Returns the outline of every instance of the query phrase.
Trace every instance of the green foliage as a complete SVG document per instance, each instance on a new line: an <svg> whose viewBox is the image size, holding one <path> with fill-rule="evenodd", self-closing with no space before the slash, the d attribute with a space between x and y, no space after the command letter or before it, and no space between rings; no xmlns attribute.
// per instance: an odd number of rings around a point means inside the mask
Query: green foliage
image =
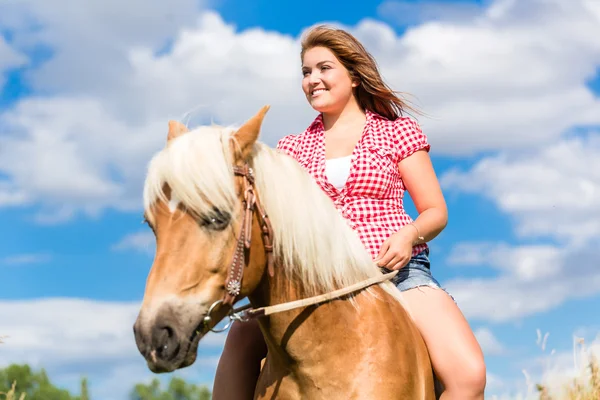
<svg viewBox="0 0 600 400"><path fill-rule="evenodd" d="M80 394L80 400L90 400L90 396L89 395L87 378L83 378L81 381Z"/></svg>
<svg viewBox="0 0 600 400"><path fill-rule="evenodd" d="M11 365L6 368L0 370L0 400L90 400L94 397L89 394L87 377L81 380L80 395L74 395L67 390L57 387L51 383L44 368L38 372L33 371L29 365ZM136 384L130 395L131 400L211 400L211 394L207 387L191 384L179 378L173 377L169 383L167 388L163 389L158 379L154 379L150 384Z"/></svg>
<svg viewBox="0 0 600 400"><path fill-rule="evenodd" d="M44 368L39 372L35 372L27 365L11 365L0 371L0 393L8 393L12 388L14 383L16 382L14 389L15 393L25 394L26 400L81 400L79 396L74 396L68 391L54 386L50 381Z"/></svg>
<svg viewBox="0 0 600 400"><path fill-rule="evenodd" d="M162 390L159 379L153 379L151 383L147 385L141 384L137 384L132 391L130 398L132 400L211 400L211 392L204 386L199 386L192 384L186 382L182 379L174 377L170 381L166 390Z"/></svg>

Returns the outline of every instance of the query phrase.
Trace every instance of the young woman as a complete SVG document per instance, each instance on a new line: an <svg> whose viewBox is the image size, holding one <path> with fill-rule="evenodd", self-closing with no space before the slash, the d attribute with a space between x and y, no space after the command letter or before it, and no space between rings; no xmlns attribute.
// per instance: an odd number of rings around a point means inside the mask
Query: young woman
<svg viewBox="0 0 600 400"><path fill-rule="evenodd" d="M310 30L303 39L301 54L303 79L302 88L310 105L320 114L302 134L286 136L278 142L278 148L295 158L311 175L357 232L374 259L383 270L400 270L394 282L403 293L414 315L416 323L428 347L435 372L446 388L440 399L483 399L486 377L484 358L479 345L463 315L451 297L443 290L431 274L427 243L443 230L447 222L447 207L428 154L430 147L418 124L401 114L408 106L383 82L373 58L353 36L342 30L320 26ZM233 324L229 333L217 371L213 392L214 400L252 399L261 361L266 354L266 347L257 323ZM414 221L404 212L402 200L405 191L409 192L419 214Z"/></svg>

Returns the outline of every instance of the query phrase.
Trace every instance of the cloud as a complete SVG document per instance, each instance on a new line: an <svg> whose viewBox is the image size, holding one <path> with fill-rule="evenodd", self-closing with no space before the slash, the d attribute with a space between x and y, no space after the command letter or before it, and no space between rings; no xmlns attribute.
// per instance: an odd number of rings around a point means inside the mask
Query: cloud
<svg viewBox="0 0 600 400"><path fill-rule="evenodd" d="M521 318L553 309L568 300L589 297L600 293L600 272L594 260L600 258L600 253L594 245L586 246L515 245L482 243L461 243L454 248L449 257L449 264L457 266L464 265L469 267L492 268L498 271L498 276L492 278L452 279L444 284L457 301L463 312L469 319L493 322L504 322Z"/></svg>
<svg viewBox="0 0 600 400"><path fill-rule="evenodd" d="M514 217L517 234L522 238L548 238L568 242L582 242L600 236L600 133L592 131L585 137L574 137L513 153L502 153L482 159L466 171L453 169L443 174L440 180L444 189L450 193L472 193L484 196L494 203L502 211Z"/></svg>
<svg viewBox="0 0 600 400"><path fill-rule="evenodd" d="M20 67L24 65L28 62L28 58L24 55L12 48L6 41L4 37L0 33L0 92L1 92L6 81L4 72L13 68Z"/></svg>
<svg viewBox="0 0 600 400"><path fill-rule="evenodd" d="M600 60L600 43L591 39L600 33L600 14L597 3L586 0L545 2L541 1L519 2L508 0L495 0L476 18L462 22L442 21L427 22L408 30L399 41L391 31L383 29L380 23L370 22L359 25L358 32L372 31L370 47L393 86L417 96L425 110L432 118L421 118L425 131L430 134L436 154L469 155L482 151L502 149L517 149L558 138L572 125L600 123L600 109L598 100L586 85L587 80L595 76Z"/></svg>
<svg viewBox="0 0 600 400"><path fill-rule="evenodd" d="M478 329L474 332L475 336L481 347L483 352L486 356L495 355L500 355L504 354L505 350L504 346L502 345L489 328L482 327Z"/></svg>
<svg viewBox="0 0 600 400"><path fill-rule="evenodd" d="M11 266L22 265L43 263L48 262L52 257L48 254L17 254L15 255L7 256L3 258L0 258L0 265L7 265Z"/></svg>
<svg viewBox="0 0 600 400"><path fill-rule="evenodd" d="M134 250L139 251L151 254L154 250L155 238L152 232L144 230L146 231L143 231L132 233L122 238L119 242L112 246L112 249L117 251Z"/></svg>
<svg viewBox="0 0 600 400"><path fill-rule="evenodd" d="M0 20L14 31L14 48L24 51L40 44L52 49L49 59L26 73L34 91L49 93L44 97L26 98L0 115L1 157L0 173L8 177L0 185L0 206L40 205L39 222L61 222L82 214L93 218L107 208L128 212L141 207L141 189L147 161L164 144L167 119L192 117L190 124L207 123L240 124L266 103L273 106L265 122L262 140L272 145L285 134L301 132L316 114L302 98L298 38L258 28L238 31L214 12L200 11L190 0L179 0L178 4L142 6L137 0L124 7L114 0L108 3L94 2L67 10L26 1ZM600 63L600 44L592 38L600 35L598 6L589 0L542 2L528 2L526 6L507 0L498 0L485 7L476 19L426 22L398 36L388 24L367 19L349 28L375 55L387 81L398 90L414 93L430 117L420 119L438 155L471 155L481 151L526 148L559 138L571 127L583 124L600 124L600 106L594 94L586 85ZM27 159L33 162L18 167L15 159ZM143 6L145 13L126 12ZM36 30L31 27L30 20L38 21Z"/></svg>
<svg viewBox="0 0 600 400"><path fill-rule="evenodd" d="M83 90L89 93L99 94L108 90L117 95L123 83L127 81L129 69L125 55L132 46L151 46L159 49L166 46L177 30L192 24L203 2L196 0L176 0L168 2L147 2L143 0L133 0L123 4L116 0L93 0L74 4L67 0L56 0L52 4L33 0L25 0L17 2L0 2L0 25L10 31L15 48L29 52L36 51L42 45L53 55L49 60L29 74L33 88L48 93L64 92L71 93Z"/></svg>
<svg viewBox="0 0 600 400"><path fill-rule="evenodd" d="M434 20L438 21L467 22L482 13L483 6L478 4L466 2L455 2L451 3L439 1L414 2L412 1L385 1L377 7L377 13L382 19L401 26L426 22Z"/></svg>
<svg viewBox="0 0 600 400"><path fill-rule="evenodd" d="M215 14L207 12L200 17L196 28L182 31L172 44L169 52L159 56L152 46L131 47L124 57L129 69L123 71L124 83L101 76L89 76L90 81L70 90L71 94L37 98L25 98L14 107L0 114L0 170L10 178L0 185L0 205L11 206L41 204L38 221L47 223L66 221L81 213L93 217L107 207L127 212L139 208L145 168L152 154L165 144L168 118L185 120L185 112L196 109L189 124L208 123L213 120L228 124L238 124L250 117L263 105L280 98L297 98L293 106L284 104L273 108L265 124L266 139L283 136L291 131L275 131L274 126L286 126L294 120L299 127L301 119L297 110L303 100L298 87L300 75L296 67L298 50L292 39L258 30L250 31L238 35ZM75 65L64 65L63 75L77 74ZM115 92L94 90L90 85L99 83L102 88L113 88ZM271 72L267 74L263 63L269 63ZM30 163L18 163L26 158Z"/></svg>
<svg viewBox="0 0 600 400"><path fill-rule="evenodd" d="M79 379L86 375L90 380L92 396L106 400L126 398L129 391L136 382L147 381L156 376L149 372L142 357L138 352L134 340L132 327L140 307L139 302L105 302L90 300L52 298L48 299L13 301L0 301L0 320L2 324L0 336L4 336L1 351L0 369L12 363L27 363L36 369L44 367L48 372L51 380L72 390L77 390ZM198 361L191 368L174 373L200 383L211 382L226 335L209 333L200 345ZM170 374L162 379L171 378Z"/></svg>
<svg viewBox="0 0 600 400"><path fill-rule="evenodd" d="M600 254L596 249L600 233L600 134L594 130L589 130L585 135L572 135L564 139L534 147L527 147L518 151L502 151L495 155L484 157L466 169L453 168L443 173L440 179L443 188L449 196L468 194L483 196L491 202L513 222L518 240L531 244L514 245L506 243L484 242L457 243L448 258L449 265L473 268L490 268L498 272L494 278L456 279L446 284L469 317L490 321L505 321L524 317L551 309L570 299L587 297L600 293L600 273L594 261Z"/></svg>
<svg viewBox="0 0 600 400"><path fill-rule="evenodd" d="M122 210L138 209L138 196L142 189L142 182L148 154L161 147L166 131L166 123L161 128L149 121L142 127L132 127L110 114L98 100L87 98L56 98L42 99L31 98L20 101L15 108L0 114L0 125L6 133L0 137L0 170L12 177L11 182L0 186L0 199L5 198L5 205L19 205L19 200L24 203L36 202L43 204L37 219L43 222L58 222L71 218L78 210L92 216L107 207Z"/></svg>

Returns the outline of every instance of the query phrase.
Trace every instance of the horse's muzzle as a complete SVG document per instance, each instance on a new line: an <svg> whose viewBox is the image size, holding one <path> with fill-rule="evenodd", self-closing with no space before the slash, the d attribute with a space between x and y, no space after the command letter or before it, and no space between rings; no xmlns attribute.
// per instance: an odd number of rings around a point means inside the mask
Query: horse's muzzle
<svg viewBox="0 0 600 400"><path fill-rule="evenodd" d="M171 372L179 368L189 365L186 359L191 345L188 335L183 334L178 326L177 321L165 312L159 312L153 321L145 319L141 312L133 327L136 344L139 351L146 360L150 370L156 373Z"/></svg>

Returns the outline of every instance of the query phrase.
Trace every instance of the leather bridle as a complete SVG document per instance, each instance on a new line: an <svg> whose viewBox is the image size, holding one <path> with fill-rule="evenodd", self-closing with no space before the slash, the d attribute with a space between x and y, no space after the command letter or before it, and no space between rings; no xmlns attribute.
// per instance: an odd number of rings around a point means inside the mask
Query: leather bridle
<svg viewBox="0 0 600 400"><path fill-rule="evenodd" d="M253 170L247 163L242 166L233 166L234 175L243 177L244 193L244 198L243 202L244 210L244 216L239 234L233 259L229 269L227 278L225 282L225 294L222 303L228 306L233 306L242 289L242 282L244 273L247 263L247 252L251 247L253 215L256 210L263 237L263 244L267 259L267 268L272 277L274 272L273 259L273 230L269 219L254 189L255 180Z"/></svg>

